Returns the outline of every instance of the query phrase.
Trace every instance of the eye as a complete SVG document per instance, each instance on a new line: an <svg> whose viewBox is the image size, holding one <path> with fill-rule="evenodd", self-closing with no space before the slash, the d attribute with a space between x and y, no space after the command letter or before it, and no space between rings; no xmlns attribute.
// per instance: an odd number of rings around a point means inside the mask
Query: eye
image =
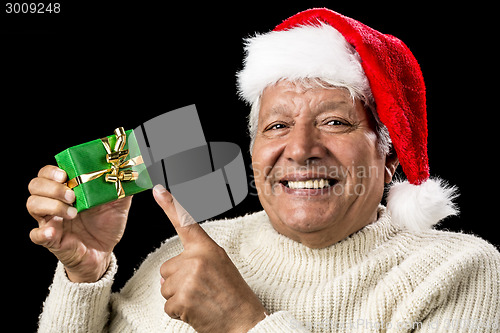
<svg viewBox="0 0 500 333"><path fill-rule="evenodd" d="M339 120L334 119L336 120L331 120L326 123L327 125L334 126L342 126L349 125L345 122L343 122Z"/></svg>
<svg viewBox="0 0 500 333"><path fill-rule="evenodd" d="M270 127L272 128L269 129L282 129L286 127L284 124L276 124Z"/></svg>
<svg viewBox="0 0 500 333"><path fill-rule="evenodd" d="M272 124L266 128L266 131L272 130L276 130L283 129L287 127L285 124L281 123L274 123L276 124Z"/></svg>
<svg viewBox="0 0 500 333"><path fill-rule="evenodd" d="M262 133L265 137L270 138L275 138L280 137L286 135L293 126L293 120L292 122L281 120L276 120L272 121L272 120L263 128Z"/></svg>
<svg viewBox="0 0 500 333"><path fill-rule="evenodd" d="M321 128L324 130L333 133L346 133L351 131L355 129L356 125L347 120L343 119L336 118L332 119L333 118L329 118L320 123L322 124Z"/></svg>

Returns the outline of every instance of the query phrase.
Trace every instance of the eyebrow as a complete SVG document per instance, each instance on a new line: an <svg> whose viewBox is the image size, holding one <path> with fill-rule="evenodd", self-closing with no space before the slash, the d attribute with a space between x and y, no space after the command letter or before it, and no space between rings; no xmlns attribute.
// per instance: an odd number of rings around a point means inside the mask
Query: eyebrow
<svg viewBox="0 0 500 333"><path fill-rule="evenodd" d="M279 104L277 105L273 105L269 111L269 115L281 114L285 114L289 112L287 106L283 104Z"/></svg>
<svg viewBox="0 0 500 333"><path fill-rule="evenodd" d="M328 101L321 102L318 106L314 108L314 111L318 112L318 113L331 110L343 110L350 111L353 109L353 105L344 100L336 100L334 101L330 100L326 100Z"/></svg>
<svg viewBox="0 0 500 333"><path fill-rule="evenodd" d="M260 113L259 116L259 122L264 119L269 120L267 119L272 119L284 117L293 117L298 114L296 110L290 110L287 106L286 104L278 104L271 106L267 111L266 109L265 115Z"/></svg>
<svg viewBox="0 0 500 333"><path fill-rule="evenodd" d="M353 105L347 101L343 100L325 100L324 102L320 102L316 107L314 107L312 111L316 113L320 113L333 110L346 110L350 115L353 109ZM268 116L281 115L285 114L288 115L290 111L286 104L278 104L272 106L268 112Z"/></svg>

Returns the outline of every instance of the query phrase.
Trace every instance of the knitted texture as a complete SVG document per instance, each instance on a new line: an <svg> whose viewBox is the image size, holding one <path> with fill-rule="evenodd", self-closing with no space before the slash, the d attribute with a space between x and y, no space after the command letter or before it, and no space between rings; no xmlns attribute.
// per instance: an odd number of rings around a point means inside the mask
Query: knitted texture
<svg viewBox="0 0 500 333"><path fill-rule="evenodd" d="M380 206L378 220L336 244L322 249L312 249L279 234L274 230L264 211L238 218L204 223L203 227L216 242L224 248L246 281L271 314L253 328L250 333L273 332L497 332L500 327L500 255L494 247L485 241L470 235L432 230L417 232L401 230L392 224L385 208ZM178 320L171 319L163 312L165 300L160 294L159 269L162 263L183 251L178 237L172 237L148 257L120 292L111 294L111 284L117 267L114 259L107 273L100 281L90 284L71 283L65 275L63 266L59 264L40 321L40 332L194 332L190 326Z"/></svg>

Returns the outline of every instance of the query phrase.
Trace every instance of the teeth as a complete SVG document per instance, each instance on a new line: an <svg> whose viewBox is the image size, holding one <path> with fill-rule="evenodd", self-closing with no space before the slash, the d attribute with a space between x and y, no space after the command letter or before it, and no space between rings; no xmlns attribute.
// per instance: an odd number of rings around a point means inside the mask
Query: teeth
<svg viewBox="0 0 500 333"><path fill-rule="evenodd" d="M292 189L319 189L324 188L330 186L328 180L326 179L313 179L315 180L299 181L288 181L288 182L287 186Z"/></svg>

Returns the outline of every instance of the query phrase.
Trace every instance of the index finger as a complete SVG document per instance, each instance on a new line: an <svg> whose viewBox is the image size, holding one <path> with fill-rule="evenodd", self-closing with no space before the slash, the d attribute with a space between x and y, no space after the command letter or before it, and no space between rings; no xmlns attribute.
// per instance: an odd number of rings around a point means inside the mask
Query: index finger
<svg viewBox="0 0 500 333"><path fill-rule="evenodd" d="M46 165L40 169L38 173L38 177L50 179L60 183L62 183L66 180L67 176L66 172L56 166L52 165Z"/></svg>
<svg viewBox="0 0 500 333"><path fill-rule="evenodd" d="M165 188L161 185L156 185L153 190L154 197L157 202L164 211L172 223L182 242L184 247L189 243L207 240L213 241L193 218Z"/></svg>

